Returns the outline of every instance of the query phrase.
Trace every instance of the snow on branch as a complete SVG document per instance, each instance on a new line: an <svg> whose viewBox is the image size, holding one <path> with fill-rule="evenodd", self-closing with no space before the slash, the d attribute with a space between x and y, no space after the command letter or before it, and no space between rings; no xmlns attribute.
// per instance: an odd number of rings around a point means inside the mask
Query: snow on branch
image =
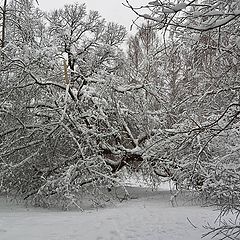
<svg viewBox="0 0 240 240"><path fill-rule="evenodd" d="M143 84L139 84L135 85L130 84L130 85L119 86L112 88L116 91L122 93L124 93L128 91L137 90L141 89L145 86Z"/></svg>
<svg viewBox="0 0 240 240"><path fill-rule="evenodd" d="M10 165L10 167L9 165L10 169L15 169L22 166L30 161L34 159L34 157L38 155L39 151L39 150L36 152L35 152L29 156L24 159L20 162L14 165ZM0 173L0 177L2 177L5 173L9 171L9 169L7 169L1 172Z"/></svg>
<svg viewBox="0 0 240 240"><path fill-rule="evenodd" d="M180 3L176 3L176 1L169 1L168 3L158 0L149 2L147 6L144 7L147 13L143 13L142 8L134 7L131 4L128 0L126 0L125 6L131 9L138 17L142 18L156 22L161 29L166 29L170 27L175 27L194 30L200 32L208 31L214 29L219 28L227 24L240 16L240 12L239 8L238 1L234 1L229 3L222 1L215 1L212 4L198 3L194 0L189 2L185 1Z"/></svg>

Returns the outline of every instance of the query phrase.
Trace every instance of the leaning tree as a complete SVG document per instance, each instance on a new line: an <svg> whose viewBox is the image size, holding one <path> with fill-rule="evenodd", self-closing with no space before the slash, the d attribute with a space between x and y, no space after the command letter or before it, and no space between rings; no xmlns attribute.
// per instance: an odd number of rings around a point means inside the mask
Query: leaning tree
<svg viewBox="0 0 240 240"><path fill-rule="evenodd" d="M79 4L67 5L63 8L49 13L45 13L36 8L33 2L27 1L23 3L12 1L5 7L10 14L6 20L5 37L5 44L1 51L2 56L0 70L1 77L0 108L1 119L0 144L1 153L0 164L1 192L18 196L43 206L62 203L66 207L70 204L77 204L77 199L84 195L95 203L99 203L99 195L103 199L108 185L115 184L120 184L115 175L117 163L106 157L104 143L114 140L117 133L117 120L109 103L110 95L108 86L114 76L120 74L120 70L123 64L123 54L119 47L126 35L125 27L112 23L106 23L96 11L87 12L85 4Z"/></svg>

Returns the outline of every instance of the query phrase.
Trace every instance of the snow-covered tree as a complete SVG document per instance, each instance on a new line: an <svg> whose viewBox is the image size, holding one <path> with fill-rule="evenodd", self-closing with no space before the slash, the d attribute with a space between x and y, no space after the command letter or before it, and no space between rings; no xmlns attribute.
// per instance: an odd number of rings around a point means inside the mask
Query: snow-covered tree
<svg viewBox="0 0 240 240"><path fill-rule="evenodd" d="M66 205L76 203L76 197L81 198L81 194L89 195L96 203L99 195L103 196L109 183L118 184L118 180L112 176L112 167L103 159L100 144L100 140L105 136L111 135L114 130L108 123L108 117L105 113L108 109L108 94L105 90L111 76L115 74L122 63L121 57L122 53L119 47L125 37L126 31L123 27L113 23L106 23L96 11L86 12L86 5L72 4L48 14L42 12L29 2L22 3L13 1L7 5L9 10L14 9L13 13L6 23L6 45L0 50L4 57L0 69L1 78L0 107L1 118L0 143L1 153L0 164L1 192L13 193L26 199L32 199L35 203L44 205L62 202Z"/></svg>
<svg viewBox="0 0 240 240"><path fill-rule="evenodd" d="M169 109L174 116L169 133L166 138L167 143L155 141L154 147L160 149L155 157L159 163L164 160L171 163L172 168L166 168L181 187L189 189L197 189L202 195L206 195L208 200L221 208L223 215L231 211L239 214L239 179L240 174L238 165L239 157L239 115L240 111L239 96L239 40L240 36L239 27L240 6L238 1L234 0L230 1L206 0L200 1L157 1L150 2L141 8L135 7L128 0L126 5L134 11L138 16L147 20L151 20L163 35L165 45L168 49L171 41L174 47L165 51L168 57L167 78L174 88L178 98L168 98L171 104ZM218 229L212 229L212 233L222 234L231 239L239 235L239 218L234 222L229 225L225 222ZM177 73L175 79L171 78L173 72ZM172 50L174 55L168 55ZM178 69L178 71L174 71L174 66Z"/></svg>

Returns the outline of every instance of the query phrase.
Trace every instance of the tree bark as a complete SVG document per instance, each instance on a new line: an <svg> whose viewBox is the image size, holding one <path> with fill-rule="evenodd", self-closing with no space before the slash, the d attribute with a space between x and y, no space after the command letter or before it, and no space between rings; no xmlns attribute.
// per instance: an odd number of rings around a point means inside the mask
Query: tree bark
<svg viewBox="0 0 240 240"><path fill-rule="evenodd" d="M4 0L4 3L2 13L3 14L2 19L2 27L1 42L1 47L2 49L5 45L5 39L6 23L6 12L7 4L7 0Z"/></svg>

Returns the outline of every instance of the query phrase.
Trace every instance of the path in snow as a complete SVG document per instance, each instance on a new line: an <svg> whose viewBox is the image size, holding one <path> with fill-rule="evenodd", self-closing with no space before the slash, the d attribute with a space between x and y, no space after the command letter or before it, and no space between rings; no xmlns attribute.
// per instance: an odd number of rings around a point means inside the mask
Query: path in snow
<svg viewBox="0 0 240 240"><path fill-rule="evenodd" d="M218 212L214 212L209 208L202 208L198 206L184 206L172 207L169 201L169 194L165 191L155 194L151 194L147 197L143 197L125 202L119 203L114 206L103 209L93 210L89 210L82 212L73 211L65 212L35 208L27 209L23 207L8 203L2 198L0 198L0 240L96 240L196 240L201 239L201 234L205 231L202 226L209 221L211 222L215 220ZM196 228L191 225L187 219L190 219L191 223L195 225Z"/></svg>

